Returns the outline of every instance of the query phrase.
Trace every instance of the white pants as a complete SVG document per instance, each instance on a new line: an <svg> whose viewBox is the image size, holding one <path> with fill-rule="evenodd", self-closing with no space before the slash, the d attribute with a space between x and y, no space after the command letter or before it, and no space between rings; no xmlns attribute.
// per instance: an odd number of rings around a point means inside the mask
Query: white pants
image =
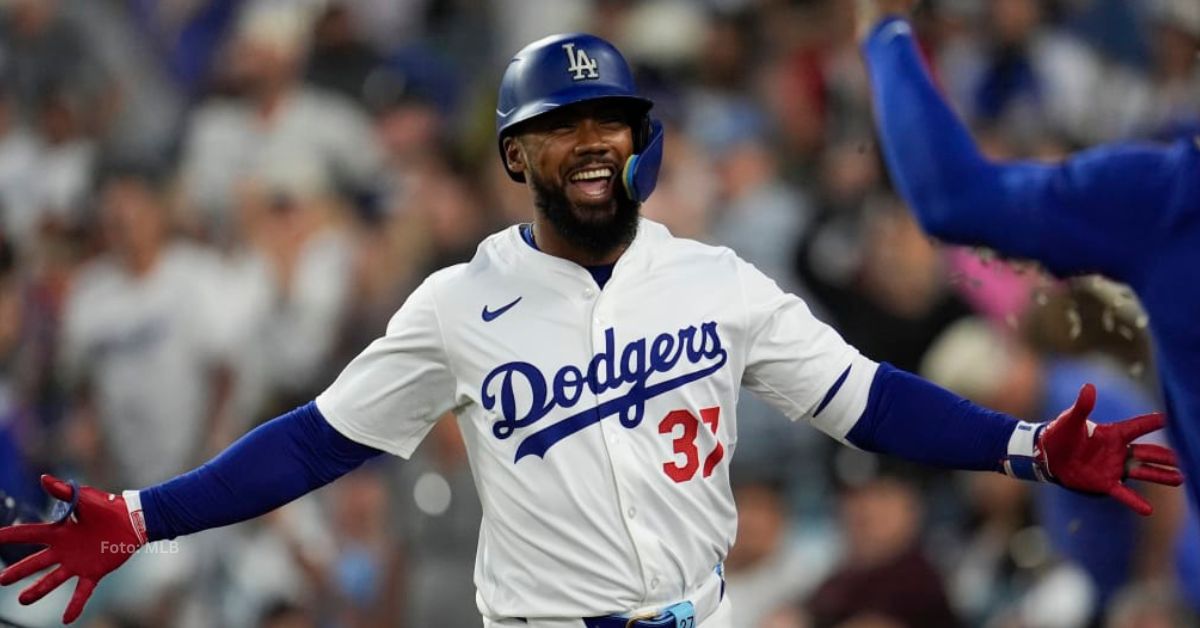
<svg viewBox="0 0 1200 628"><path fill-rule="evenodd" d="M697 625L697 628L734 628L730 599L726 596L721 602L715 612L705 620ZM537 622L526 622L518 620L490 620L484 617L484 628L537 628ZM579 627L583 626L582 621L576 622ZM561 624L555 622L556 626Z"/></svg>
<svg viewBox="0 0 1200 628"><path fill-rule="evenodd" d="M722 600L717 609L713 614L698 626L698 628L734 628L731 605L729 597L725 596Z"/></svg>

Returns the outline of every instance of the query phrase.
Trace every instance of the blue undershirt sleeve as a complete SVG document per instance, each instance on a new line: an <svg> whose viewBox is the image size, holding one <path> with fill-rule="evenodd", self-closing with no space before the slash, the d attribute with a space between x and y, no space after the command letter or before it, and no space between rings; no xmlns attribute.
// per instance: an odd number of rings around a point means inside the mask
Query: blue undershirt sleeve
<svg viewBox="0 0 1200 628"><path fill-rule="evenodd" d="M899 17L884 19L863 44L875 101L875 115L885 157L897 188L927 232L952 243L989 246L1008 256L1036 259L1060 276L1098 271L1126 281L1135 281L1153 256L1153 247L1178 219L1178 206L1196 193L1196 147L1190 139L1168 146L1117 144L1082 152L1061 163L1020 162L994 163L983 157L968 132L938 92L918 51L910 25Z"/></svg>
<svg viewBox="0 0 1200 628"><path fill-rule="evenodd" d="M265 514L348 473L383 452L351 440L334 429L321 414L315 403L309 403L253 429L212 460L192 471L140 492L149 540L166 539L239 522Z"/></svg>
<svg viewBox="0 0 1200 628"><path fill-rule="evenodd" d="M923 464L957 469L1003 471L1002 464L1006 456L1009 441L1018 421L1010 416L981 407L927 381L881 362L872 382L866 407L861 417L846 435L850 443L864 450L892 455Z"/></svg>

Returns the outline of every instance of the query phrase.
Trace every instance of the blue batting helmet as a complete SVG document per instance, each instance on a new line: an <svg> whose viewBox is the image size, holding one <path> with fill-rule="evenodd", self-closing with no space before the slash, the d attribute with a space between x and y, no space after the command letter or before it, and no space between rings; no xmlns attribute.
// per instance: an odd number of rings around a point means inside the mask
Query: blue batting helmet
<svg viewBox="0 0 1200 628"><path fill-rule="evenodd" d="M599 99L614 99L624 101L641 115L641 122L635 126L635 153L623 167L622 182L628 195L637 202L643 202L654 189L662 154L662 125L647 115L654 102L638 95L630 66L614 45L596 36L580 33L551 35L530 44L511 58L501 81L496 114L497 139L503 161L504 155L504 139L519 124L564 106ZM524 175L510 170L504 162L509 175L514 181L524 182Z"/></svg>

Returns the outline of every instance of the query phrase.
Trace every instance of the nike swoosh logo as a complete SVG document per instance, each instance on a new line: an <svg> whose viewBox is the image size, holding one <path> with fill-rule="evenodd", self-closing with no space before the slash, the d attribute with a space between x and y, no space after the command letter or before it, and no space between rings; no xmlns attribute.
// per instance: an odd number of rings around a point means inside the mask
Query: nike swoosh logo
<svg viewBox="0 0 1200 628"><path fill-rule="evenodd" d="M489 322L497 318L516 305L524 297L518 297L517 299L493 311L489 311L488 307L485 305L482 311L482 318L484 322Z"/></svg>

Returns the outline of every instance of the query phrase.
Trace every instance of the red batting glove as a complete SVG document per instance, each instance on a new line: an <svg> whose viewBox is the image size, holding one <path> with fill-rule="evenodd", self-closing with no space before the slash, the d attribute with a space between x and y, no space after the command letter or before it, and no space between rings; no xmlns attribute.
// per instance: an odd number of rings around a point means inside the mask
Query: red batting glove
<svg viewBox="0 0 1200 628"><path fill-rule="evenodd" d="M1098 425L1086 419L1094 407L1096 392L1094 385L1086 384L1081 390L1076 402L1042 430L1034 450L1035 458L1052 480L1070 489L1087 493L1109 495L1143 516L1151 514L1153 508L1147 501L1122 482L1127 478L1178 487L1183 481L1174 453L1164 446L1132 443L1136 438L1165 427L1165 417L1160 413L1147 414L1110 424Z"/></svg>
<svg viewBox="0 0 1200 628"><path fill-rule="evenodd" d="M75 575L79 578L75 591L63 615L63 623L70 623L77 619L99 580L123 564L146 540L135 528L124 497L81 486L75 510L61 523L19 524L0 529L0 544L11 543L45 545L44 549L0 571L0 585L9 585L54 565L58 566L19 594L19 602L23 605L31 605ZM42 475L41 482L44 490L56 499L69 502L74 497L71 485L49 475Z"/></svg>

